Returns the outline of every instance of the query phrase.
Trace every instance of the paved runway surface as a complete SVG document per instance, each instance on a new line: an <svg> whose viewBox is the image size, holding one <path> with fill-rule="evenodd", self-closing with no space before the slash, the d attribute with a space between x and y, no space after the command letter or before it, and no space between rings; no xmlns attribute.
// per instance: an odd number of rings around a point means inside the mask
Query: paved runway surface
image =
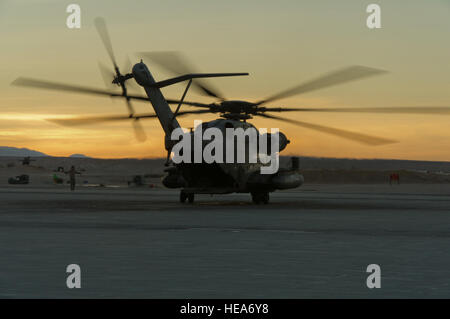
<svg viewBox="0 0 450 319"><path fill-rule="evenodd" d="M252 205L248 193L213 197L198 195L194 204L178 204L178 192L166 190L136 189L81 189L73 193L63 188L0 188L0 298L37 297L101 298L109 297L166 298L318 298L450 297L450 185L350 186L315 186L309 185L292 192L272 193L270 205ZM66 266L73 263L81 265L82 289L66 289ZM368 289L366 285L366 266L378 263L381 267L381 289Z"/></svg>

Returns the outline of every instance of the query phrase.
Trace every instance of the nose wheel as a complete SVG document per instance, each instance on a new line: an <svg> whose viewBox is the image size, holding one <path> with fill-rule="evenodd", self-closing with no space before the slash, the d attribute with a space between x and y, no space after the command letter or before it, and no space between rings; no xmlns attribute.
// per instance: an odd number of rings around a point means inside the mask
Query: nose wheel
<svg viewBox="0 0 450 319"><path fill-rule="evenodd" d="M269 200L269 193L267 192L252 192L251 194L253 203L258 204L268 204Z"/></svg>
<svg viewBox="0 0 450 319"><path fill-rule="evenodd" d="M180 191L180 202L185 204L186 200L190 203L193 203L194 201L194 193L187 193L183 191Z"/></svg>

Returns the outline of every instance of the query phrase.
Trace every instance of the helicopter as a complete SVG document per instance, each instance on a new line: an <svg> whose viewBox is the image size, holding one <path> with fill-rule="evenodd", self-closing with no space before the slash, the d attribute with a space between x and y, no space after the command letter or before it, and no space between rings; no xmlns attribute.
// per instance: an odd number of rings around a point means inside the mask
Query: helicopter
<svg viewBox="0 0 450 319"><path fill-rule="evenodd" d="M145 140L145 134L139 123L141 119L158 119L165 134L165 148L167 152L166 175L161 183L168 188L180 189L180 202L194 202L195 194L211 194L250 193L254 204L267 204L269 200L269 193L278 190L297 188L303 184L305 178L300 174L299 157L291 157L291 168L282 168L272 174L261 174L262 162L226 163L175 163L169 158L176 142L170 138L173 131L180 128L177 118L191 114L219 114L219 118L196 127L189 133L193 139L196 131L214 127L224 132L228 128L256 128L248 121L257 116L284 122L347 139L370 146L382 145L396 142L394 140L273 115L274 112L346 112L369 113L450 114L450 107L387 107L365 108L305 108L269 107L264 105L280 99L383 74L387 71L363 66L352 66L341 69L255 102L236 100L228 100L215 89L205 82L203 78L238 76L245 76L249 73L197 73L178 55L172 52L154 52L140 53L142 59L131 68L131 72L122 74L117 64L105 21L101 18L95 18L95 25L113 65L113 73L101 65L101 70L106 83L119 86L122 92L59 83L22 77L15 80L14 85L123 98L127 104L128 115L122 115L79 117L48 120L55 123L70 126L115 121L132 121L136 137L140 141ZM143 59L154 62L176 74L176 77L160 81L155 80ZM180 99L166 99L160 89L184 81L188 82ZM216 98L218 102L208 104L184 100L191 86L210 97ZM131 101L143 101L151 104L155 113L135 114ZM269 151L278 153L285 149L290 142L284 133L278 132L279 142L278 149ZM143 88L146 95L129 94L126 86L134 82ZM196 108L192 110L180 110L183 105ZM177 105L175 112L169 107L173 104ZM209 143L204 141L203 148ZM269 138L271 133L266 133Z"/></svg>

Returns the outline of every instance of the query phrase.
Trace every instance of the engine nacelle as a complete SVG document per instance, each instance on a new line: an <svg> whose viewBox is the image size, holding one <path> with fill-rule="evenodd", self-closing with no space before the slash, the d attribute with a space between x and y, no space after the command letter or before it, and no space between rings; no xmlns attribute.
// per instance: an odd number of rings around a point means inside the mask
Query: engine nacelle
<svg viewBox="0 0 450 319"><path fill-rule="evenodd" d="M289 189L296 188L302 185L304 181L304 180L303 176L296 171L279 171L278 173L273 176L271 182L274 188L277 189L283 190L284 189Z"/></svg>
<svg viewBox="0 0 450 319"><path fill-rule="evenodd" d="M185 180L180 173L175 167L171 167L164 170L169 174L163 178L162 182L165 187L170 188L181 188L186 186L186 182Z"/></svg>
<svg viewBox="0 0 450 319"><path fill-rule="evenodd" d="M259 172L255 172L251 175L249 177L247 181L247 188L251 190L265 190L269 191L291 189L296 188L302 185L304 181L304 177L296 170L286 169L280 169L277 173L273 174L262 174Z"/></svg>

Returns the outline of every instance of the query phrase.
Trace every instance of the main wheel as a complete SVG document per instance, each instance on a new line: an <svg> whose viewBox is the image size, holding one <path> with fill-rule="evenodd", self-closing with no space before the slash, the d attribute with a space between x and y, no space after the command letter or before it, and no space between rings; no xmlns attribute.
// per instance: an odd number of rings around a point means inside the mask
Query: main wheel
<svg viewBox="0 0 450 319"><path fill-rule="evenodd" d="M194 201L194 193L191 193L187 195L187 198L189 203L193 203Z"/></svg>
<svg viewBox="0 0 450 319"><path fill-rule="evenodd" d="M258 204L262 203L261 202L261 193L257 192L252 192L251 194L253 203Z"/></svg>
<svg viewBox="0 0 450 319"><path fill-rule="evenodd" d="M261 194L261 199L262 203L267 204L268 204L269 200L269 193L267 192Z"/></svg>
<svg viewBox="0 0 450 319"><path fill-rule="evenodd" d="M187 198L188 198L188 193L187 195L184 191L180 191L180 201L181 203L185 203Z"/></svg>
<svg viewBox="0 0 450 319"><path fill-rule="evenodd" d="M267 192L252 192L251 194L253 203L258 204L262 203L267 204L268 204L269 200L269 193Z"/></svg>

